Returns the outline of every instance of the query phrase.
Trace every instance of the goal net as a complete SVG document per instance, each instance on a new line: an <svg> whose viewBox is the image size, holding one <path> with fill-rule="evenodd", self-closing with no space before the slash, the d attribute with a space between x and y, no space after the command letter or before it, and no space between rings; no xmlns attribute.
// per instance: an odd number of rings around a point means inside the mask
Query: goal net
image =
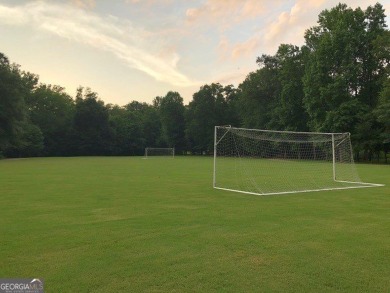
<svg viewBox="0 0 390 293"><path fill-rule="evenodd" d="M155 157L167 157L174 158L175 153L175 149L173 148L160 148L149 147L145 148L145 153L144 157L146 158Z"/></svg>
<svg viewBox="0 0 390 293"><path fill-rule="evenodd" d="M292 193L314 191L365 187L382 186L381 184L364 183L360 179L354 164L350 137L350 133L319 133L276 131L236 128L228 126L216 126L214 141L214 173L213 184L214 188L259 195Z"/></svg>

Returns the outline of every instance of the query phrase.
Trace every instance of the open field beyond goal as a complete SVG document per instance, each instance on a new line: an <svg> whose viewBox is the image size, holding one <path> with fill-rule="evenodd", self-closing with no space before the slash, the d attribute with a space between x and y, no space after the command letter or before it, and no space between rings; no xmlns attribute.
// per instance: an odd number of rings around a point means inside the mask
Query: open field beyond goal
<svg viewBox="0 0 390 293"><path fill-rule="evenodd" d="M258 196L212 189L213 159L208 157L155 158L144 160L139 157L85 157L81 158L41 158L0 161L0 278L39 278L45 280L45 292L296 292L390 292L390 167L385 165L356 165L364 182L383 183L384 187L353 189L271 196Z"/></svg>

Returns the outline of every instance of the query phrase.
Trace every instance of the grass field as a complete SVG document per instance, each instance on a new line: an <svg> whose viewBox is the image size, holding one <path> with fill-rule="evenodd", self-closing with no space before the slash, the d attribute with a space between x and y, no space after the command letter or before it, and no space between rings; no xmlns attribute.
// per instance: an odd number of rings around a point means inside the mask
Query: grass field
<svg viewBox="0 0 390 293"><path fill-rule="evenodd" d="M294 160L249 158L233 157L218 157L216 160L216 187L228 190L232 190L246 192L254 194L275 194L335 189L356 188L361 188L364 186L373 186L373 184L367 184L362 182L357 173L355 164L347 163L335 163L335 170L336 180L333 179L333 162L322 160L315 161L307 160Z"/></svg>
<svg viewBox="0 0 390 293"><path fill-rule="evenodd" d="M212 189L212 159L200 157L177 157L173 159L142 159L138 157L94 157L88 158L43 158L0 161L0 278L40 278L45 280L45 292L328 292L390 292L390 165L357 165L363 181L387 184L383 187L271 196L257 196Z"/></svg>

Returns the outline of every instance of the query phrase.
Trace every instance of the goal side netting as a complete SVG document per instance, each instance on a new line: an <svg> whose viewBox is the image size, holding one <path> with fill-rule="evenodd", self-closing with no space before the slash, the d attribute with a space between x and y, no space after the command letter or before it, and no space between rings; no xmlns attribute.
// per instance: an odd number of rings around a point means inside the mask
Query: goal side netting
<svg viewBox="0 0 390 293"><path fill-rule="evenodd" d="M163 157L174 158L175 154L175 149L173 148L164 148L146 147L145 150L144 158L157 157Z"/></svg>
<svg viewBox="0 0 390 293"><path fill-rule="evenodd" d="M214 141L214 165L213 184L214 188L259 195L303 192L366 187L382 186L382 184L363 183L358 174L353 158L351 142L349 133L319 133L276 131L236 128L227 126L216 126Z"/></svg>

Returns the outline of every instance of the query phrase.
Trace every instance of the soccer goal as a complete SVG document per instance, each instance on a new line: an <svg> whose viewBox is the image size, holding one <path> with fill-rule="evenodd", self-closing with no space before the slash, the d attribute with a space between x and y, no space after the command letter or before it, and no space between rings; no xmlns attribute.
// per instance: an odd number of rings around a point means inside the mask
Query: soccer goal
<svg viewBox="0 0 390 293"><path fill-rule="evenodd" d="M144 158L157 157L163 157L174 158L175 154L175 149L173 148L160 148L148 147L146 148L145 149L145 153Z"/></svg>
<svg viewBox="0 0 390 293"><path fill-rule="evenodd" d="M354 188L384 186L380 184L365 183L360 180L353 158L351 142L349 133L319 133L276 131L236 128L229 126L216 126L214 138L214 163L213 188L259 195L292 193L327 190Z"/></svg>

